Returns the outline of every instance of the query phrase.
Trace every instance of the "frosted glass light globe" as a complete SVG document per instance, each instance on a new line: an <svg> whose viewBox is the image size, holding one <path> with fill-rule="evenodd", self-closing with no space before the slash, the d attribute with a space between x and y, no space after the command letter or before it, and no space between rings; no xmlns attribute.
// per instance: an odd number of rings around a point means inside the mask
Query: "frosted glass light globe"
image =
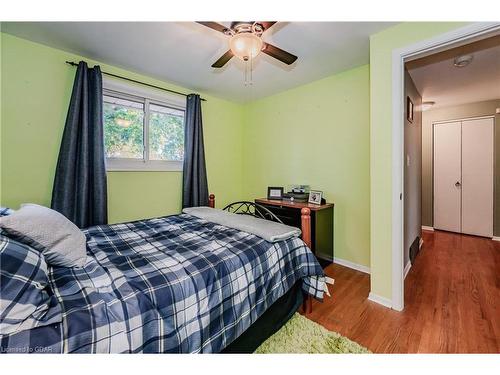
<svg viewBox="0 0 500 375"><path fill-rule="evenodd" d="M253 59L261 52L263 43L261 38L251 33L241 33L235 35L231 38L229 42L230 48L233 54L239 58L245 61L251 58Z"/></svg>

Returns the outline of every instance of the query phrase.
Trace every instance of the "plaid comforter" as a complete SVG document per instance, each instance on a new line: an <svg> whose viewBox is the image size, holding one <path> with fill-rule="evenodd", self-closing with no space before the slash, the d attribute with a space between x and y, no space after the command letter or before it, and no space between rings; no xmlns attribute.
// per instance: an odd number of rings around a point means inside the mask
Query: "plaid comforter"
<svg viewBox="0 0 500 375"><path fill-rule="evenodd" d="M300 239L291 239L272 244L254 235L205 221L189 215L183 214L128 223L93 227L85 230L88 242L88 259L84 268L49 268L50 284L62 308L62 322L6 335L0 337L0 352L63 352L104 353L139 352L202 353L219 352L246 330L268 307L291 288L296 281L303 279L303 290L319 299L323 298L324 282L323 271L311 252Z"/></svg>

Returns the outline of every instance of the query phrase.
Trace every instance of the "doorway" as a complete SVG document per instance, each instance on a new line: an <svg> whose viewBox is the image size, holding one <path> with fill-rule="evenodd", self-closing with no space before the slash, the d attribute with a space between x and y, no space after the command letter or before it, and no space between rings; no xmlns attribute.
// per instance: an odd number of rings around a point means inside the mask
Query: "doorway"
<svg viewBox="0 0 500 375"><path fill-rule="evenodd" d="M404 94L404 83L405 65L409 62L443 52L454 50L475 41L486 39L499 34L500 30L500 23L476 23L405 48L393 51L393 62L392 66L393 76L393 149L392 159L393 169L392 173L393 195L392 205L393 209L392 224L392 308L401 311L404 307L404 286L405 264L404 260L405 240L405 223L406 219L403 195L405 191L404 176L404 169L407 162L404 145L405 130L404 125L405 118L402 114L406 115L405 108L407 104ZM422 200L422 214L425 212Z"/></svg>

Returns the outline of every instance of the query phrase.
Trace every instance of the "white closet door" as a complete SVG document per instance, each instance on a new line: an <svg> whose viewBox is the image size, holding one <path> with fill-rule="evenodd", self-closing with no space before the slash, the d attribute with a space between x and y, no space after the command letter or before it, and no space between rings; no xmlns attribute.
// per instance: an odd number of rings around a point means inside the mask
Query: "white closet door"
<svg viewBox="0 0 500 375"><path fill-rule="evenodd" d="M464 233L488 237L493 237L493 141L494 121L491 117L485 119L467 120L462 122L462 232Z"/></svg>
<svg viewBox="0 0 500 375"><path fill-rule="evenodd" d="M454 232L461 232L461 122L451 122L449 123L434 124L434 228Z"/></svg>

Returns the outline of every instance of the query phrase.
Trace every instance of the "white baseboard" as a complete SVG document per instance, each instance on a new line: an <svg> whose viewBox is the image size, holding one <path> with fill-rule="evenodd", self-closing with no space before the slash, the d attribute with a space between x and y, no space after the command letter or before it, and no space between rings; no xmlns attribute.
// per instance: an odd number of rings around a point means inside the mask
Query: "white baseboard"
<svg viewBox="0 0 500 375"><path fill-rule="evenodd" d="M494 236L492 238L493 241L500 241L500 237Z"/></svg>
<svg viewBox="0 0 500 375"><path fill-rule="evenodd" d="M411 263L409 260L404 269L404 275L403 279L405 279L411 268Z"/></svg>
<svg viewBox="0 0 500 375"><path fill-rule="evenodd" d="M389 299L375 294L371 292L370 291L368 298L369 300L384 306L390 308L392 308L392 301Z"/></svg>
<svg viewBox="0 0 500 375"><path fill-rule="evenodd" d="M345 260L340 258L334 257L334 263L353 269L364 273L370 274L370 269L369 267Z"/></svg>
<svg viewBox="0 0 500 375"><path fill-rule="evenodd" d="M424 242L422 238L420 238L419 245L419 251L423 245Z"/></svg>
<svg viewBox="0 0 500 375"><path fill-rule="evenodd" d="M421 229L423 230L430 231L434 231L434 228L429 226L422 226Z"/></svg>

